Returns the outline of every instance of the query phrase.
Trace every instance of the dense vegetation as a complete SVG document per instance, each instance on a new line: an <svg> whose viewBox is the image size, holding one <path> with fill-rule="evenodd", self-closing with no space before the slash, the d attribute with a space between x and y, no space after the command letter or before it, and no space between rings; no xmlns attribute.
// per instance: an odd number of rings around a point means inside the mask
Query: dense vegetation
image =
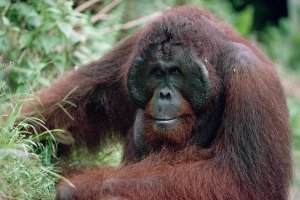
<svg viewBox="0 0 300 200"><path fill-rule="evenodd" d="M34 98L33 92L50 85L52 80L67 70L100 57L112 47L116 42L142 25L151 18L151 14L165 8L176 5L189 4L201 6L209 9L220 18L233 25L242 34L259 42L267 54L273 59L284 82L289 95L288 103L291 117L291 123L293 130L293 151L295 163L295 177L293 186L291 190L291 197L296 199L297 188L300 184L300 95L297 93L300 81L300 36L298 32L300 24L300 5L293 1L289 1L288 17L282 18L276 23L268 23L259 29L255 28L255 6L248 4L238 11L233 8L233 1L211 0L159 0L149 1L129 0L125 1L117 0L94 1L95 3L87 8L82 7L86 1L80 0L75 1L53 0L0 0L0 198L23 199L53 199L55 192L55 184L60 177L58 163L63 161L56 159L56 142L52 136L61 130L50 130L40 133L31 134L27 132L30 123L44 124L40 119L21 116L20 109L25 98ZM120 153L117 146L109 146L91 158L85 153L84 149L79 152L73 152L72 160L68 161L70 165L107 164L115 164L119 162ZM265 10L272 9L272 5L264 8ZM46 138L46 142L39 141Z"/></svg>

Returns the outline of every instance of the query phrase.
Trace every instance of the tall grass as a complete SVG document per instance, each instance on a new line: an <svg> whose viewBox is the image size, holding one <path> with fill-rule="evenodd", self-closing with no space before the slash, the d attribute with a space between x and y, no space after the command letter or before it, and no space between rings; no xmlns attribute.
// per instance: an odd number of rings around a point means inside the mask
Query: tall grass
<svg viewBox="0 0 300 200"><path fill-rule="evenodd" d="M0 117L0 198L9 199L20 199L24 200L41 199L53 199L55 194L55 184L57 180L55 163L47 163L46 160L47 156L41 156L44 155L48 155L50 148L41 143L37 139L38 134L28 135L26 130L30 126L28 122L33 122L42 123L41 121L33 118L24 117L20 116L20 106L22 102L18 100L13 104L12 98L15 100L16 96L0 93L0 112L2 115ZM8 115L2 114L4 113L9 113ZM36 153L38 150L39 154Z"/></svg>

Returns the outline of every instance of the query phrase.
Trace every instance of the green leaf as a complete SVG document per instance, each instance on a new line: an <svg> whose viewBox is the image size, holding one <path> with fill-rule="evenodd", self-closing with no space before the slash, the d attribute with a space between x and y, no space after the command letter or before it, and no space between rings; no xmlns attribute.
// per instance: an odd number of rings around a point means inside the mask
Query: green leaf
<svg viewBox="0 0 300 200"><path fill-rule="evenodd" d="M6 33L6 31L5 30L1 30L0 28L0 37L4 36Z"/></svg>
<svg viewBox="0 0 300 200"><path fill-rule="evenodd" d="M58 8L54 7L49 7L51 8L47 8L46 11L46 15L52 18L53 19L61 19L62 15L62 11Z"/></svg>
<svg viewBox="0 0 300 200"><path fill-rule="evenodd" d="M0 37L0 52L4 52L8 50L10 47L10 40L8 36L6 35L2 35L4 36Z"/></svg>
<svg viewBox="0 0 300 200"><path fill-rule="evenodd" d="M61 40L58 36L51 36L43 35L45 36L41 36L39 40L41 43L42 47L45 52L45 53L49 53L50 52L56 47L60 45L62 41Z"/></svg>
<svg viewBox="0 0 300 200"><path fill-rule="evenodd" d="M10 0L0 0L0 7L4 7L11 3Z"/></svg>
<svg viewBox="0 0 300 200"><path fill-rule="evenodd" d="M254 18L254 10L253 6L247 6L244 10L240 12L235 23L235 26L239 32L243 35L248 35L252 27Z"/></svg>
<svg viewBox="0 0 300 200"><path fill-rule="evenodd" d="M54 25L53 21L44 21L42 25L39 27L39 31L44 32L53 30L54 27L55 29L55 23Z"/></svg>
<svg viewBox="0 0 300 200"><path fill-rule="evenodd" d="M24 34L20 36L20 40L19 40L21 48L28 46L32 40L33 39L33 35L29 33L26 34L25 32Z"/></svg>
<svg viewBox="0 0 300 200"><path fill-rule="evenodd" d="M69 24L64 22L57 22L57 26L61 32L65 35L66 38L70 38L70 36L71 36L73 32L73 28L72 25Z"/></svg>
<svg viewBox="0 0 300 200"><path fill-rule="evenodd" d="M17 3L12 5L11 10L9 14L10 19L15 21L18 24L23 21L31 28L32 27L37 27L41 25L42 24L42 20L40 16L32 5L24 3Z"/></svg>
<svg viewBox="0 0 300 200"><path fill-rule="evenodd" d="M10 22L8 18L4 16L2 16L2 21L4 26L9 26L10 24Z"/></svg>

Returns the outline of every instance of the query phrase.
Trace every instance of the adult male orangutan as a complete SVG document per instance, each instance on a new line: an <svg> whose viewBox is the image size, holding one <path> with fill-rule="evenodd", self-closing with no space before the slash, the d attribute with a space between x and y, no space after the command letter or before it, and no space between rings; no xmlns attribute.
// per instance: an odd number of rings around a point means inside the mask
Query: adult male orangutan
<svg viewBox="0 0 300 200"><path fill-rule="evenodd" d="M58 185L57 199L115 199L150 200L154 199L241 200L286 200L288 196L288 189L291 178L291 147L288 114L284 93L273 66L271 62L254 43L245 39L229 26L221 22L206 11L191 7L180 7L166 10L163 14L142 29L124 39L109 53L99 60L65 74L48 89L41 91L38 95L44 105L34 102L41 110L48 128L60 128L70 133L75 141L73 146L85 144L92 150L99 146L103 140L118 136L124 139L124 148L123 163L119 168L103 167L88 169L81 173L68 177L75 187L62 182ZM63 105L68 114L55 104L65 98L73 103Z"/></svg>

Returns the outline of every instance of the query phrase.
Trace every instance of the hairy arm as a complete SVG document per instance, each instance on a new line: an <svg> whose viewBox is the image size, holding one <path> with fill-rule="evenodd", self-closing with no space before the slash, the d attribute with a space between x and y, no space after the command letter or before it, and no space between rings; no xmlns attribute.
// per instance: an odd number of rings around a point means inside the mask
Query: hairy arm
<svg viewBox="0 0 300 200"><path fill-rule="evenodd" d="M125 83L126 74L128 67L128 61L134 48L137 34L126 38L122 41L109 53L99 60L82 67L77 70L73 70L67 73L55 81L50 88L45 89L37 93L38 101L30 101L23 107L23 113L34 115L41 114L45 122L45 126L49 129L59 128L71 133L76 142L86 143L90 147L98 146L100 141L106 133L113 133L125 136L132 120L135 109L136 109L129 98ZM38 130L42 127L36 127ZM115 123L117 121L120 123Z"/></svg>
<svg viewBox="0 0 300 200"><path fill-rule="evenodd" d="M63 183L58 187L58 194L57 199L61 200L70 199L79 199L83 200L94 199L132 199L130 200L141 199L153 200L162 199L203 199L207 200L218 199L239 199L238 186L236 182L233 178L230 169L217 167L213 159L186 162L193 155L186 151L181 153L180 155L174 154L173 155L161 153L150 157L138 163L118 168L102 168L87 170L83 173L74 176L69 179L75 186L75 188ZM245 192L244 197L248 194Z"/></svg>

